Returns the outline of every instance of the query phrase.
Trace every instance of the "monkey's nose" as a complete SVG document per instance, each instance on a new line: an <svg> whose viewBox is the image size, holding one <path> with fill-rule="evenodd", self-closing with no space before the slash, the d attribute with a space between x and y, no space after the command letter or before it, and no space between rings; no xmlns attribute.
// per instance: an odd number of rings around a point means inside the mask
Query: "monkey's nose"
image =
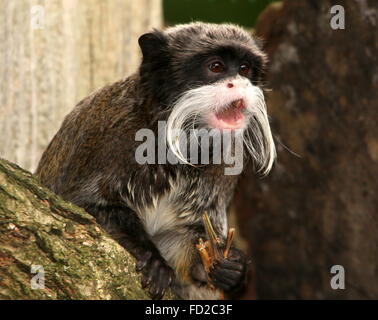
<svg viewBox="0 0 378 320"><path fill-rule="evenodd" d="M243 109L245 108L245 104L243 99L239 99L234 101L230 104L234 107L238 109Z"/></svg>

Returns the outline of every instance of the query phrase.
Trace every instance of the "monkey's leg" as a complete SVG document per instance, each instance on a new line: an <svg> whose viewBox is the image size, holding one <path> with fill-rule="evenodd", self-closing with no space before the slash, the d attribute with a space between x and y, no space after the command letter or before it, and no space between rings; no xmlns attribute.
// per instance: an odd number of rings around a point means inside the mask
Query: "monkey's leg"
<svg viewBox="0 0 378 320"><path fill-rule="evenodd" d="M167 263L151 240L144 228L136 213L129 208L125 207L98 207L94 208L89 208L88 212L92 213L109 234L137 259L136 268L138 272L142 271L142 288L148 287L151 298L156 299L161 299L169 286L170 286L174 278L174 272Z"/></svg>

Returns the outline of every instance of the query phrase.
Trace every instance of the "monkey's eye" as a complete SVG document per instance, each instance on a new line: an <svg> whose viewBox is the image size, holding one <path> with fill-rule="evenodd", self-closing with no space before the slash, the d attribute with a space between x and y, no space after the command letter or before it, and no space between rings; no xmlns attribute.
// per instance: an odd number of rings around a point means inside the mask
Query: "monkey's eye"
<svg viewBox="0 0 378 320"><path fill-rule="evenodd" d="M209 65L209 70L215 73L219 73L223 72L225 68L222 62L218 61L214 62Z"/></svg>
<svg viewBox="0 0 378 320"><path fill-rule="evenodd" d="M240 65L239 69L239 73L243 76L249 77L250 75L250 71L251 69L249 65L245 63L241 65Z"/></svg>

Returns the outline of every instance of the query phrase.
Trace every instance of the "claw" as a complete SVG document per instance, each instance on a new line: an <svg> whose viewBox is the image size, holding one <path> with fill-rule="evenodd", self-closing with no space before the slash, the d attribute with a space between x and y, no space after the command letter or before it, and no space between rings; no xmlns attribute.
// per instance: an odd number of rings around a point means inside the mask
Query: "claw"
<svg viewBox="0 0 378 320"><path fill-rule="evenodd" d="M144 276L141 281L141 285L143 289L144 289L151 284L152 278L148 276Z"/></svg>
<svg viewBox="0 0 378 320"><path fill-rule="evenodd" d="M143 270L147 265L151 258L152 254L150 251L149 251L144 254L140 256L136 264L136 271L139 272Z"/></svg>
<svg viewBox="0 0 378 320"><path fill-rule="evenodd" d="M173 281L174 276L174 272L166 263L160 256L154 255L150 255L147 260L143 259L139 260L136 266L137 269L142 270L143 268L143 276L141 281L141 285L143 289L149 288L148 292L151 298L155 300L162 299L167 289Z"/></svg>

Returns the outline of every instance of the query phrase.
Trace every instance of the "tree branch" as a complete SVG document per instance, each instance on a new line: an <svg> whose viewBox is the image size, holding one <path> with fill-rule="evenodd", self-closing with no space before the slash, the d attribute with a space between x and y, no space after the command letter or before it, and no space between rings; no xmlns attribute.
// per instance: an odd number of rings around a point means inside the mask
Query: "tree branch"
<svg viewBox="0 0 378 320"><path fill-rule="evenodd" d="M140 276L135 273L134 259L99 226L93 217L80 208L64 201L58 196L40 185L36 178L32 174L5 160L0 159L0 299L150 299L140 285ZM31 281L35 281L42 273L32 274L32 265L42 266L45 279L44 289L32 289ZM37 286L43 283L39 280Z"/></svg>

